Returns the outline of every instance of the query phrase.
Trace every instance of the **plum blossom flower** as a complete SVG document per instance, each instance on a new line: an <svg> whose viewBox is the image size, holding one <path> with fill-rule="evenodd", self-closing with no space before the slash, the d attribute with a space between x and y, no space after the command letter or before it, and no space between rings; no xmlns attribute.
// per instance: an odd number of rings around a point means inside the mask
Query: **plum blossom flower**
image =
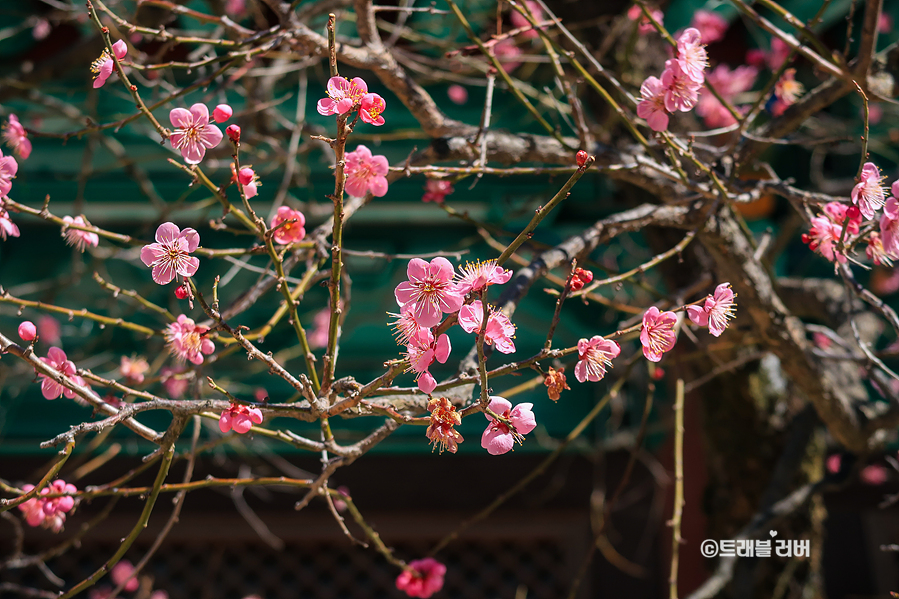
<svg viewBox="0 0 899 599"><path fill-rule="evenodd" d="M869 161L863 165L862 172L859 178L859 182L853 189L851 193L852 204L856 204L866 219L871 219L875 216L875 211L883 206L885 199L885 193L882 184L883 179L877 166Z"/></svg>
<svg viewBox="0 0 899 599"><path fill-rule="evenodd" d="M554 401L559 401L562 390L570 390L564 373L565 369L564 366L557 371L551 366L544 378L544 384L547 388L548 398Z"/></svg>
<svg viewBox="0 0 899 599"><path fill-rule="evenodd" d="M663 354L673 349L677 338L673 329L678 317L672 312L668 311L662 312L656 307L652 306L644 314L640 336L644 356L653 363L661 360Z"/></svg>
<svg viewBox="0 0 899 599"><path fill-rule="evenodd" d="M516 60L522 55L522 50L516 45L514 40L508 38L494 45L493 50L496 57L502 64L506 71L510 73L522 64L520 60Z"/></svg>
<svg viewBox="0 0 899 599"><path fill-rule="evenodd" d="M387 194L388 184L386 177L389 170L389 163L384 155L372 155L371 151L364 145L359 145L356 150L345 154L346 191L351 195L358 197L363 197L369 192L376 197L382 197Z"/></svg>
<svg viewBox="0 0 899 599"><path fill-rule="evenodd" d="M120 360L120 364L119 371L122 376L129 381L138 384L143 383L144 379L144 374L149 371L150 366L146 359L142 357L130 358L123 355Z"/></svg>
<svg viewBox="0 0 899 599"><path fill-rule="evenodd" d="M838 253L835 251L841 235L841 226L836 224L830 219L825 216L820 216L811 218L811 227L808 233L802 235L802 241L809 245L809 249L816 252L825 257L829 261L833 262L835 259L842 263L848 261L844 253Z"/></svg>
<svg viewBox="0 0 899 599"><path fill-rule="evenodd" d="M21 339L28 342L32 341L35 339L37 332L35 325L30 321L23 321L18 327L17 332Z"/></svg>
<svg viewBox="0 0 899 599"><path fill-rule="evenodd" d="M868 238L868 242L866 248L866 255L876 265L883 265L891 267L893 262L899 256L886 250L883 244L881 235L876 232L871 232Z"/></svg>
<svg viewBox="0 0 899 599"><path fill-rule="evenodd" d="M115 66L115 62L107 48L104 48L102 54L92 62L90 69L94 74L93 87L95 89L102 87L111 75ZM126 56L127 52L127 44L122 40L117 40L112 47L115 57L120 60Z"/></svg>
<svg viewBox="0 0 899 599"><path fill-rule="evenodd" d="M485 334L485 342L496 347L501 353L508 354L516 352L513 340L516 328L505 314L488 307L489 312ZM469 304L465 305L459 310L458 321L463 330L469 333L480 330L483 317L483 304L479 299Z"/></svg>
<svg viewBox="0 0 899 599"><path fill-rule="evenodd" d="M691 21L691 26L697 29L701 35L701 39L710 44L723 39L729 25L727 21L719 14L713 11L701 10L696 10Z"/></svg>
<svg viewBox="0 0 899 599"><path fill-rule="evenodd" d="M351 111L356 104L360 102L368 91L366 82L361 78L357 77L350 80L340 77L331 77L327 84L327 91L328 97L318 101L317 108L320 115L327 116L337 114L341 115Z"/></svg>
<svg viewBox="0 0 899 599"><path fill-rule="evenodd" d="M40 526L57 533L62 530L66 518L65 513L70 511L74 507L75 501L74 497L66 496L46 499L43 495L63 493L73 494L78 491L74 485L66 483L62 479L57 479L42 489L39 495L19 504L18 508L22 511L29 526L35 527ZM25 492L32 491L35 487L29 484L22 487Z"/></svg>
<svg viewBox="0 0 899 599"><path fill-rule="evenodd" d="M330 313L330 308L324 308L316 313L313 319L313 329L308 336L308 342L311 348L321 348L327 346L329 335Z"/></svg>
<svg viewBox="0 0 899 599"><path fill-rule="evenodd" d="M426 599L443 588L446 566L432 558L425 558L413 561L408 564L411 570L404 570L396 579L396 588L415 598Z"/></svg>
<svg viewBox="0 0 899 599"><path fill-rule="evenodd" d="M720 336L728 326L728 320L735 317L736 304L734 302L735 295L728 282L717 285L714 294L709 295L702 306L692 305L687 307L687 313L692 322L700 326L707 326L711 334L716 337Z"/></svg>
<svg viewBox="0 0 899 599"><path fill-rule="evenodd" d="M11 190L12 186L11 180L16 176L18 165L15 159L11 156L3 156L2 151L0 151L0 198L8 195Z"/></svg>
<svg viewBox="0 0 899 599"><path fill-rule="evenodd" d="M123 589L128 592L134 592L139 588L140 583L136 576L134 576L135 568L131 562L127 560L121 560L111 569L110 576L113 582L117 585L123 585Z"/></svg>
<svg viewBox="0 0 899 599"><path fill-rule="evenodd" d="M860 227L862 223L862 216L860 211L857 207L848 205L840 202L830 202L824 206L824 215L842 230L843 224L849 218L847 225L847 234L854 235L858 235L860 231Z"/></svg>
<svg viewBox="0 0 899 599"><path fill-rule="evenodd" d="M152 278L157 284L165 285L171 282L177 274L186 277L192 277L199 268L199 259L188 255L197 249L200 240L198 232L191 228L187 228L182 231L174 224L168 221L158 227L155 235L156 243L145 245L141 251L141 259L145 265L152 268Z"/></svg>
<svg viewBox="0 0 899 599"><path fill-rule="evenodd" d="M504 284L510 280L513 273L511 270L506 270L497 264L497 260L489 260L484 262L478 261L474 263L467 263L464 267L460 267L460 271L459 278L457 282L457 290L462 296L472 292L478 292L484 290L489 286L495 284Z"/></svg>
<svg viewBox="0 0 899 599"><path fill-rule="evenodd" d="M639 21L638 29L638 33L645 34L654 31L655 28L650 19L645 16L640 6L636 4L633 4L627 13L627 17L633 21ZM651 16L660 24L662 24L664 16L663 12L655 7L655 9L650 9Z"/></svg>
<svg viewBox="0 0 899 599"><path fill-rule="evenodd" d="M665 89L664 94L664 105L666 110L673 113L677 111L688 112L695 106L699 98L699 91L702 85L686 75L679 62L670 58L665 64L665 69L662 74L661 81Z"/></svg>
<svg viewBox="0 0 899 599"><path fill-rule="evenodd" d="M15 114L10 114L7 122L3 126L3 136L7 145L23 160L27 159L30 155L32 150L32 143L27 137L27 133Z"/></svg>
<svg viewBox="0 0 899 599"><path fill-rule="evenodd" d="M738 95L751 89L754 84L758 74L758 67L742 65L732 70L725 65L720 64L708 74L707 80L719 93L726 100L732 104ZM706 125L713 128L732 126L736 121L730 112L712 93L701 93L695 111L703 118Z"/></svg>
<svg viewBox="0 0 899 599"><path fill-rule="evenodd" d="M375 93L368 93L363 96L360 103L360 116L364 122L377 126L383 125L386 121L381 115L384 111L386 107L386 103L382 97Z"/></svg>
<svg viewBox="0 0 899 599"><path fill-rule="evenodd" d="M880 233L884 250L890 254L899 257L899 201L894 197L890 197L887 201L884 207L884 212L880 222Z"/></svg>
<svg viewBox="0 0 899 599"><path fill-rule="evenodd" d="M794 104L799 97L803 93L804 89L803 85L795 79L796 68L788 68L775 85L775 93L778 99L786 106Z"/></svg>
<svg viewBox="0 0 899 599"><path fill-rule="evenodd" d="M436 179L428 179L425 186L426 192L421 199L425 202L429 202L442 203L447 195L451 194L454 190L452 185L449 181Z"/></svg>
<svg viewBox="0 0 899 599"><path fill-rule="evenodd" d="M184 368L175 369L170 367L163 367L160 371L160 376L163 387L171 399L179 399L186 391L189 385L189 381L185 377L181 375L185 372Z"/></svg>
<svg viewBox="0 0 899 599"><path fill-rule="evenodd" d="M87 246L97 247L99 243L99 237L96 233L73 228L65 228L63 233L67 244L75 247L83 253ZM66 216L62 219L66 225L74 225L86 227L91 225L81 216L74 217Z"/></svg>
<svg viewBox="0 0 899 599"><path fill-rule="evenodd" d="M657 132L666 130L669 123L669 117L665 107L665 93L666 89L661 80L653 76L649 76L643 83L640 90L642 99L637 106L637 115L641 118L645 119L652 130Z"/></svg>
<svg viewBox="0 0 899 599"><path fill-rule="evenodd" d="M85 385L84 378L76 375L76 369L74 363L68 359L64 351L57 347L50 347L47 357L40 358L40 360L58 371L65 377L80 385ZM76 392L64 386L44 373L37 373L41 380L41 391L45 399L52 400L59 398L61 395L67 398L72 399L76 397Z"/></svg>
<svg viewBox="0 0 899 599"><path fill-rule="evenodd" d="M396 340L399 345L409 345L411 339L423 329L428 328L422 326L415 317L414 310L415 304L409 303L402 307L399 313L387 313L391 316L396 317L396 320L389 325L393 328Z"/></svg>
<svg viewBox="0 0 899 599"><path fill-rule="evenodd" d="M179 150L188 164L199 164L204 158L207 148L214 148L221 142L223 135L220 129L215 125L209 123L209 114L207 106L201 103L196 103L188 110L184 108L175 108L170 111L170 121L175 129L170 138L173 147Z"/></svg>
<svg viewBox="0 0 899 599"><path fill-rule="evenodd" d="M7 236L14 237L20 237L20 232L17 226L13 223L9 214L4 208L1 200L0 203L0 239L6 240Z"/></svg>
<svg viewBox="0 0 899 599"><path fill-rule="evenodd" d="M490 396L489 410L511 422L511 427L499 419L495 419L485 412L486 416L490 423L482 435L481 444L491 455L500 455L512 450L515 442L523 443L524 436L536 428L536 420L532 409L533 403L521 403L513 408L511 403L504 398L497 396Z"/></svg>
<svg viewBox="0 0 899 599"><path fill-rule="evenodd" d="M59 344L61 340L61 328L58 321L51 316L45 314L38 317L37 322L37 328L39 335L43 341L52 345Z"/></svg>
<svg viewBox="0 0 899 599"><path fill-rule="evenodd" d="M213 119L215 122L220 124L225 122L230 119L233 113L233 109L229 105L225 104L217 105L213 111Z"/></svg>
<svg viewBox="0 0 899 599"><path fill-rule="evenodd" d="M300 241L306 236L305 226L305 217L302 212L292 209L287 206L280 206L276 214L272 219L271 228L274 229L283 223L286 223L275 231L273 238L276 243L285 245Z"/></svg>
<svg viewBox="0 0 899 599"><path fill-rule="evenodd" d="M258 194L257 186L261 185L258 181L258 177L253 169L249 167L242 167L238 173L237 178L241 185L246 199L250 199L254 197Z"/></svg>
<svg viewBox="0 0 899 599"><path fill-rule="evenodd" d="M243 434L249 431L253 424L260 424L264 421L262 413L258 408L232 402L229 408L225 410L221 413L219 424L220 429L224 434L232 430L240 434Z"/></svg>
<svg viewBox="0 0 899 599"><path fill-rule="evenodd" d="M693 27L686 29L682 35L678 38L677 43L678 56L677 60L686 76L698 83L703 83L704 79L704 72L708 65L707 53L705 47L702 43L702 36L699 30Z"/></svg>
<svg viewBox="0 0 899 599"><path fill-rule="evenodd" d="M463 442L463 438L454 427L461 424L461 416L448 399L443 397L429 399L428 410L431 414L429 427L426 432L426 436L433 444L432 450L438 448L441 454L445 449L451 453L456 453L459 443Z"/></svg>
<svg viewBox="0 0 899 599"><path fill-rule="evenodd" d="M208 355L213 353L215 349L213 342L203 335L208 331L207 327L198 325L191 319L182 314L178 316L177 321L169 324L163 333L171 354L176 357L179 362L189 361L194 364L202 364L204 360L203 355Z"/></svg>
<svg viewBox="0 0 899 599"><path fill-rule="evenodd" d="M589 340L585 339L579 339L578 346L579 359L575 367L575 378L582 383L587 381L598 382L604 378L607 367L611 367L611 361L620 354L620 345L614 341L605 339L597 334Z"/></svg>
<svg viewBox="0 0 899 599"><path fill-rule="evenodd" d="M411 259L407 267L408 281L401 282L395 289L395 297L400 308L412 303L416 320L422 327L431 327L439 324L443 313L455 313L462 307L463 298L453 282L455 272L452 265L445 257L435 257L430 263L418 258Z"/></svg>
<svg viewBox="0 0 899 599"><path fill-rule="evenodd" d="M451 352L451 346L449 338L446 334L441 334L436 340L430 329L426 328L420 330L409 339L406 356L410 364L410 369L418 374L417 379L419 389L423 392L429 394L436 388L436 381L428 369L435 360L442 364L446 362Z"/></svg>

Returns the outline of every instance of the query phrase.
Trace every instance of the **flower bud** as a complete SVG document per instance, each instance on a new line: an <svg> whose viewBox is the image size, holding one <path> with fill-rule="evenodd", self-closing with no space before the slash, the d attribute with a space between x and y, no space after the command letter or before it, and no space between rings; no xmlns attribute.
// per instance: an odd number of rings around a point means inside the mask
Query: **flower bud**
<svg viewBox="0 0 899 599"><path fill-rule="evenodd" d="M235 124L231 124L226 128L226 132L230 140L235 143L239 143L240 139L241 130L239 126Z"/></svg>
<svg viewBox="0 0 899 599"><path fill-rule="evenodd" d="M593 281L593 274L591 271L580 268L575 269L575 276L583 282L583 283L588 284Z"/></svg>
<svg viewBox="0 0 899 599"><path fill-rule="evenodd" d="M576 276L573 276L570 282L570 289L573 291L578 291L584 287L584 283L581 279Z"/></svg>
<svg viewBox="0 0 899 599"><path fill-rule="evenodd" d="M35 339L36 333L36 327L32 322L28 321L23 321L18 328L18 333L21 339L29 342Z"/></svg>
<svg viewBox="0 0 899 599"><path fill-rule="evenodd" d="M576 162L578 167L584 167L588 158L587 152L583 150L579 150L576 154Z"/></svg>
<svg viewBox="0 0 899 599"><path fill-rule="evenodd" d="M232 109L229 105L225 104L219 104L213 111L213 118L216 123L222 123L226 121L231 117L233 113Z"/></svg>
<svg viewBox="0 0 899 599"><path fill-rule="evenodd" d="M250 184L253 180L255 175L254 170L248 167L244 167L239 171L238 178L242 186L246 186Z"/></svg>
<svg viewBox="0 0 899 599"><path fill-rule="evenodd" d="M181 285L176 288L174 293L177 298L182 300L188 298L188 292L185 286Z"/></svg>
<svg viewBox="0 0 899 599"><path fill-rule="evenodd" d="M861 220L861 214L860 209L856 206L850 206L847 210L846 214L851 221L856 220Z"/></svg>

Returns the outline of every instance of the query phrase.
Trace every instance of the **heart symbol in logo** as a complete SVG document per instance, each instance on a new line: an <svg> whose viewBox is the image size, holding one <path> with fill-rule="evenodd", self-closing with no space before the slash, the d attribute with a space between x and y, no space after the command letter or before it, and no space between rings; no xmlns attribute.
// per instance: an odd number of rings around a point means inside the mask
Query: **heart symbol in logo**
<svg viewBox="0 0 899 599"><path fill-rule="evenodd" d="M769 531L769 534L772 538L777 536L778 532L774 530L770 530L772 531Z"/></svg>

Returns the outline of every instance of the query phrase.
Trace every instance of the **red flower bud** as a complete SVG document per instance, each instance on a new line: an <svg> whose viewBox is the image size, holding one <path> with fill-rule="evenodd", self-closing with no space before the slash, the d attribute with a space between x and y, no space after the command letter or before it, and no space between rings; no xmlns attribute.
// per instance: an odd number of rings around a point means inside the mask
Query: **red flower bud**
<svg viewBox="0 0 899 599"><path fill-rule="evenodd" d="M587 152L583 150L579 150L576 154L576 162L579 167L583 167L586 163L588 156Z"/></svg>
<svg viewBox="0 0 899 599"><path fill-rule="evenodd" d="M581 280L583 283L588 284L592 281L594 276L592 272L578 267L575 271L575 277Z"/></svg>
<svg viewBox="0 0 899 599"><path fill-rule="evenodd" d="M861 214L860 209L856 206L852 206L847 209L846 214L850 220L850 221L855 220L861 220Z"/></svg>
<svg viewBox="0 0 899 599"><path fill-rule="evenodd" d="M175 290L175 296L179 299L186 299L188 296L188 292L183 285L182 286L178 286Z"/></svg>
<svg viewBox="0 0 899 599"><path fill-rule="evenodd" d="M230 140L235 143L239 143L240 139L241 130L239 126L235 124L231 124L226 128L226 132Z"/></svg>
<svg viewBox="0 0 899 599"><path fill-rule="evenodd" d="M584 287L584 283L581 279L576 276L573 276L570 282L570 289L573 291L578 291Z"/></svg>

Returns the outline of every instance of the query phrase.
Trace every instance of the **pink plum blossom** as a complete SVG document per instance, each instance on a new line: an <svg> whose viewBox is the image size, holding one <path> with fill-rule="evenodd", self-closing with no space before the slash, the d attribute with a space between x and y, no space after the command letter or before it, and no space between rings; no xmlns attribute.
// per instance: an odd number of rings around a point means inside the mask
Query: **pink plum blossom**
<svg viewBox="0 0 899 599"><path fill-rule="evenodd" d="M671 59L666 62L666 67L662 74L661 82L665 89L664 94L664 106L667 111L672 113L676 111L688 112L695 106L698 100L701 84L686 75L678 61Z"/></svg>
<svg viewBox="0 0 899 599"><path fill-rule="evenodd" d="M447 92L448 97L454 104L461 105L466 104L468 97L468 92L466 88L457 84L449 85Z"/></svg>
<svg viewBox="0 0 899 599"><path fill-rule="evenodd" d="M504 313L490 309L485 334L485 343L495 346L498 351L505 354L510 354L516 351L513 339L516 328ZM469 304L465 305L459 310L458 321L463 330L469 333L481 330L484 309L481 301L477 300Z"/></svg>
<svg viewBox="0 0 899 599"><path fill-rule="evenodd" d="M90 69L94 74L93 88L97 89L103 86L112 73L115 67L115 62L108 49L104 49L102 53L91 65ZM126 56L127 52L127 45L123 40L119 40L114 43L112 47L115 57L120 60Z"/></svg>
<svg viewBox="0 0 899 599"><path fill-rule="evenodd" d="M446 196L453 192L453 186L449 181L436 179L428 179L426 183L426 192L421 199L425 202L433 202L440 203L444 201Z"/></svg>
<svg viewBox="0 0 899 599"><path fill-rule="evenodd" d="M857 205L862 214L867 219L871 219L875 216L875 211L883 206L885 199L885 193L882 184L883 179L877 166L870 162L866 162L863 166L861 174L859 178L859 182L853 189L851 193L852 202Z"/></svg>
<svg viewBox="0 0 899 599"><path fill-rule="evenodd" d="M446 334L441 334L436 340L430 329L423 328L410 337L406 355L410 365L410 369L417 373L418 386L422 392L430 394L436 387L436 381L429 372L429 367L435 360L442 364L446 362L451 352L451 346L449 338Z"/></svg>
<svg viewBox="0 0 899 599"><path fill-rule="evenodd" d="M717 285L714 294L709 295L702 306L692 305L687 307L687 313L692 322L700 326L707 326L711 334L716 337L720 336L727 327L729 319L735 318L736 305L734 301L735 295L728 282Z"/></svg>
<svg viewBox="0 0 899 599"><path fill-rule="evenodd" d="M522 64L518 58L522 55L522 50L515 44L514 40L508 38L494 45L493 50L496 57L502 65L505 70L510 73Z"/></svg>
<svg viewBox="0 0 899 599"><path fill-rule="evenodd" d="M408 280L401 283L395 288L395 297L400 308L412 303L416 320L422 327L431 327L439 324L443 313L455 313L461 309L463 298L457 290L453 280L455 274L453 266L446 258L438 257L428 262L418 258L411 259L407 267Z"/></svg>
<svg viewBox="0 0 899 599"><path fill-rule="evenodd" d="M226 0L225 7L225 14L231 16L235 16L239 17L243 15L246 11L246 0Z"/></svg>
<svg viewBox="0 0 899 599"><path fill-rule="evenodd" d="M181 375L185 372L184 368L175 369L170 367L163 367L160 371L160 379L165 390L171 399L179 399L186 391L189 385L189 381Z"/></svg>
<svg viewBox="0 0 899 599"><path fill-rule="evenodd" d="M375 93L369 93L364 95L360 103L360 115L363 122L377 126L383 125L386 121L381 115L384 111L386 107L386 103L382 97Z"/></svg>
<svg viewBox="0 0 899 599"><path fill-rule="evenodd" d="M388 186L386 176L389 171L389 163L384 155L372 155L371 151L364 145L359 145L354 151L345 154L346 192L353 196L363 197L369 192L376 197L382 197L387 194Z"/></svg>
<svg viewBox="0 0 899 599"><path fill-rule="evenodd" d="M240 139L241 132L241 128L236 124L232 124L226 128L226 132L230 140L234 143L239 143Z"/></svg>
<svg viewBox="0 0 899 599"><path fill-rule="evenodd" d="M17 332L21 339L28 342L32 341L35 339L37 332L35 325L30 321L23 321L18 327Z"/></svg>
<svg viewBox="0 0 899 599"><path fill-rule="evenodd" d="M213 111L213 119L215 122L220 124L225 122L230 119L233 113L233 109L229 105L225 104L217 105Z"/></svg>
<svg viewBox="0 0 899 599"><path fill-rule="evenodd" d="M771 39L770 51L767 55L767 62L768 66L771 71L777 71L787 59L791 50L788 44L776 36Z"/></svg>
<svg viewBox="0 0 899 599"><path fill-rule="evenodd" d="M404 592L409 596L414 598L427 599L443 588L446 566L432 558L425 558L420 560L416 560L409 563L411 570L404 570L396 579L396 588Z"/></svg>
<svg viewBox="0 0 899 599"><path fill-rule="evenodd" d="M73 508L75 503L74 497L68 496L49 498L42 497L49 494L67 493L71 494L76 493L77 489L74 485L65 483L62 479L57 479L42 489L39 495L19 504L18 508L22 511L29 526L35 527L40 526L56 533L61 531L66 519L65 514ZM29 492L35 489L34 485L23 485L23 491Z"/></svg>
<svg viewBox="0 0 899 599"><path fill-rule="evenodd" d="M272 219L270 228L274 229L283 223L286 223L274 232L273 238L276 243L285 245L300 241L306 236L305 226L305 217L302 212L292 209L287 206L280 206L276 214Z"/></svg>
<svg viewBox="0 0 899 599"><path fill-rule="evenodd" d="M877 31L880 33L891 33L893 26L893 19L891 15L886 12L881 12L878 22Z"/></svg>
<svg viewBox="0 0 899 599"><path fill-rule="evenodd" d="M702 37L700 31L690 26L678 39L677 44L678 55L677 59L685 75L697 83L703 83L704 79L704 72L708 65L707 54L704 45L702 45Z"/></svg>
<svg viewBox="0 0 899 599"><path fill-rule="evenodd" d="M182 314L178 316L177 321L169 324L164 331L164 335L171 354L180 362L189 361L194 364L202 364L204 360L203 355L208 355L213 353L215 349L213 342L205 336L208 328L197 324L191 319Z"/></svg>
<svg viewBox="0 0 899 599"><path fill-rule="evenodd" d="M575 367L575 376L580 383L587 381L598 382L604 378L607 367L611 367L611 361L620 354L620 346L614 341L605 339L598 335L588 339L580 339L577 345L578 349L579 359Z"/></svg>
<svg viewBox="0 0 899 599"><path fill-rule="evenodd" d="M467 263L464 267L460 267L459 277L457 283L457 290L460 294L465 295L469 293L482 291L491 285L496 284L504 284L510 280L513 273L498 266L496 260L489 260L484 262L478 261L474 263Z"/></svg>
<svg viewBox="0 0 899 599"><path fill-rule="evenodd" d="M182 231L171 222L166 222L158 227L155 235L156 243L145 245L141 251L141 259L145 265L152 268L152 278L157 284L165 285L171 282L177 274L186 277L192 277L199 268L199 259L188 255L197 249L200 240L198 232L191 228L187 228Z"/></svg>
<svg viewBox="0 0 899 599"><path fill-rule="evenodd" d="M248 167L244 167L240 169L237 177L243 189L246 199L250 199L254 197L258 194L257 186L261 185L258 181L258 177L253 169Z"/></svg>
<svg viewBox="0 0 899 599"><path fill-rule="evenodd" d="M181 151L182 156L188 164L199 164L203 159L208 148L214 148L221 142L223 135L220 129L215 125L209 123L209 114L207 106L201 103L195 103L189 110L182 108L175 108L170 111L170 121L175 129L170 138L173 147Z"/></svg>
<svg viewBox="0 0 899 599"><path fill-rule="evenodd" d="M880 221L880 232L882 239L882 244L886 252L894 256L899 257L899 201L894 197L890 197L887 201L884 207L884 212Z"/></svg>
<svg viewBox="0 0 899 599"><path fill-rule="evenodd" d="M665 93L666 89L661 80L653 76L649 76L643 83L641 87L641 94L642 100L638 103L636 111L639 117L645 119L652 130L657 132L666 130L669 122L669 117L665 107Z"/></svg>
<svg viewBox="0 0 899 599"><path fill-rule="evenodd" d="M661 360L663 354L673 349L676 341L676 335L674 331L674 326L678 317L672 312L668 311L662 312L656 307L652 305L644 314L640 336L644 356L653 363Z"/></svg>
<svg viewBox="0 0 899 599"><path fill-rule="evenodd" d="M754 84L758 74L758 68L744 65L731 69L725 65L719 65L709 73L707 80L725 100L732 103L738 95L751 89ZM717 98L710 93L701 93L695 111L701 116L708 127L715 128L733 125L736 121L733 116Z"/></svg>
<svg viewBox="0 0 899 599"><path fill-rule="evenodd" d="M7 236L14 237L20 237L20 232L17 226L13 223L9 214L4 208L1 200L0 203L0 239L6 240Z"/></svg>
<svg viewBox="0 0 899 599"><path fill-rule="evenodd" d="M16 176L18 165L15 159L11 156L3 156L2 151L0 151L0 198L8 195L11 190L12 186L11 180Z"/></svg>
<svg viewBox="0 0 899 599"><path fill-rule="evenodd" d="M627 12L627 17L633 21L639 21L638 29L638 33L643 34L649 33L655 30L655 27L650 19L645 16L640 6L634 3ZM662 24L664 15L660 9L650 9L651 16L660 24Z"/></svg>
<svg viewBox="0 0 899 599"><path fill-rule="evenodd" d="M828 217L832 222L842 228L844 222L848 216L847 230L847 234L854 235L859 234L862 221L862 216L860 211L857 207L848 205L840 202L830 202L824 206L824 216Z"/></svg>
<svg viewBox="0 0 899 599"><path fill-rule="evenodd" d="M804 90L803 85L795 79L796 68L790 68L785 71L783 75L778 81L775 86L775 92L777 99L786 106L794 104Z"/></svg>
<svg viewBox="0 0 899 599"><path fill-rule="evenodd" d="M30 155L32 150L32 143L27 137L27 133L15 114L10 114L8 122L3 125L3 136L7 145L23 160L27 159Z"/></svg>
<svg viewBox="0 0 899 599"><path fill-rule="evenodd" d="M243 434L249 431L253 424L260 424L264 421L262 413L258 408L232 402L229 408L225 410L221 413L219 424L221 430L224 434L232 430L240 434Z"/></svg>
<svg viewBox="0 0 899 599"><path fill-rule="evenodd" d="M885 249L881 236L877 231L869 233L868 242L865 251L868 258L876 265L892 266L893 261L897 259L897 255Z"/></svg>
<svg viewBox="0 0 899 599"><path fill-rule="evenodd" d="M492 455L503 455L513 449L515 442L522 443L525 435L536 428L536 420L532 409L533 403L521 403L513 408L511 403L504 398L497 396L490 396L489 410L511 422L511 427L499 419L495 419L485 412L485 415L490 423L482 434L481 445Z"/></svg>
<svg viewBox="0 0 899 599"><path fill-rule="evenodd" d="M324 308L316 313L313 319L313 329L308 336L308 342L311 348L321 348L327 346L329 335L330 313L330 308Z"/></svg>
<svg viewBox="0 0 899 599"><path fill-rule="evenodd" d="M396 317L396 320L389 325L394 329L394 335L399 345L409 345L411 339L415 336L422 330L428 328L422 326L415 317L415 303L408 303L401 308L400 313L387 313L391 316Z"/></svg>
<svg viewBox="0 0 899 599"><path fill-rule="evenodd" d="M140 584L139 580L134 576L135 572L135 568L131 562L127 560L121 560L111 569L110 576L113 582L117 585L123 585L123 589L128 592L134 592L139 588Z"/></svg>
<svg viewBox="0 0 899 599"><path fill-rule="evenodd" d="M832 263L835 259L844 264L847 260L845 253L836 253L836 249L841 235L842 229L841 225L837 225L829 218L825 216L819 216L811 218L811 227L808 233L802 235L802 241L809 245L809 249L818 253L823 256Z"/></svg>
<svg viewBox="0 0 899 599"><path fill-rule="evenodd" d="M76 375L76 369L74 363L68 359L64 351L57 347L51 347L48 353L47 357L40 358L40 360L58 371L66 378L70 379L77 384L84 385L86 381L81 377ZM61 395L67 398L72 399L76 397L76 392L64 386L44 373L38 373L39 378L41 378L41 388L42 394L46 399L51 400L59 398Z"/></svg>
<svg viewBox="0 0 899 599"><path fill-rule="evenodd" d="M144 379L144 374L149 371L150 367L146 359L142 357L130 358L126 356L121 356L119 371L122 376L129 381L138 384L143 383Z"/></svg>
<svg viewBox="0 0 899 599"><path fill-rule="evenodd" d="M75 247L83 253L87 246L97 247L99 243L99 237L96 233L79 229L69 227L64 229L63 233L67 244ZM85 227L90 226L81 215L76 217L65 216L63 220L66 225L75 225Z"/></svg>
<svg viewBox="0 0 899 599"><path fill-rule="evenodd" d="M728 28L728 22L719 14L713 11L701 10L697 10L694 14L691 22L691 26L697 29L701 35L701 39L710 44L723 39Z"/></svg>
<svg viewBox="0 0 899 599"><path fill-rule="evenodd" d="M318 113L324 116L337 114L341 115L351 111L362 99L368 92L367 83L361 78L357 77L351 80L340 77L331 77L327 84L327 98L319 100L317 107Z"/></svg>

